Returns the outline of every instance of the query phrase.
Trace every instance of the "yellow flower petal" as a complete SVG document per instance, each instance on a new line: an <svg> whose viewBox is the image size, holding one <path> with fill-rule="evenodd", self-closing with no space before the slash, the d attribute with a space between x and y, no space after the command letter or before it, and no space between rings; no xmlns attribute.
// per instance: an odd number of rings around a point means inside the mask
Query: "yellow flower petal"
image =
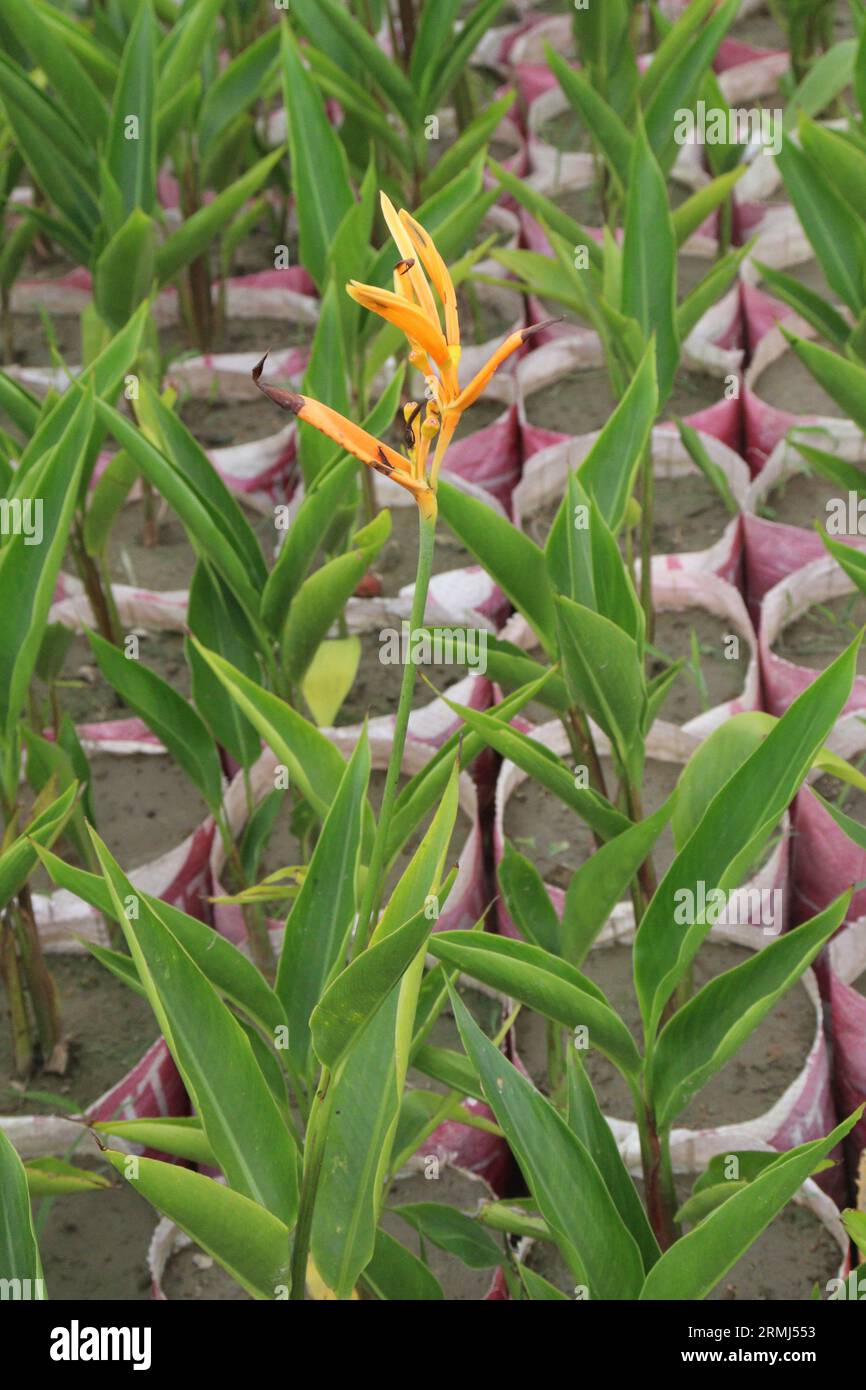
<svg viewBox="0 0 866 1390"><path fill-rule="evenodd" d="M438 321L434 325L420 306L391 291L351 281L346 287L348 294L365 308L378 314L399 328L413 344L417 344L441 367L448 367L450 363L448 347Z"/></svg>
<svg viewBox="0 0 866 1390"><path fill-rule="evenodd" d="M433 296L422 269L415 256L412 239L407 233L392 203L385 193L380 192L380 203L383 215L389 230L398 248L403 262L411 263L407 271L417 303L428 317L433 325L439 326L439 316Z"/></svg>
<svg viewBox="0 0 866 1390"><path fill-rule="evenodd" d="M276 404L323 433L348 453L403 487L412 494L424 514L429 514L429 502L424 494L430 492L427 482L414 478L411 461L329 407L314 399L284 388L275 387L260 381L267 355L253 368L252 377L258 388Z"/></svg>
<svg viewBox="0 0 866 1390"><path fill-rule="evenodd" d="M448 412L460 413L476 402L499 367L534 334L561 320L557 318L548 320L511 334L500 346L473 379L451 403Z"/></svg>
<svg viewBox="0 0 866 1390"><path fill-rule="evenodd" d="M460 333L456 294L450 273L433 240L421 225L405 210L401 210L400 219L408 233L413 247L429 276L443 305L445 316L445 327L447 342L453 347L460 347Z"/></svg>

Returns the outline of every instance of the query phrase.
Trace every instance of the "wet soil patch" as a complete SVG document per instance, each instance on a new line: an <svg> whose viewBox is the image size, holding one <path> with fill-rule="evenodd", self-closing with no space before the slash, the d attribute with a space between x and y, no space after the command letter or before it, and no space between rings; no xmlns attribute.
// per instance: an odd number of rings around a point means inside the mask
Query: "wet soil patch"
<svg viewBox="0 0 866 1390"><path fill-rule="evenodd" d="M817 415L844 418L845 412L819 384L792 350L783 353L759 375L753 388L760 400L780 410L799 415Z"/></svg>
<svg viewBox="0 0 866 1390"><path fill-rule="evenodd" d="M594 368L570 373L533 394L526 401L527 416L532 423L565 435L579 435L599 430L606 424L617 404L605 369ZM680 369L673 390L660 419L666 419L676 415L685 417L715 405L722 397L722 382L701 373Z"/></svg>
<svg viewBox="0 0 866 1390"><path fill-rule="evenodd" d="M65 1076L38 1071L28 1081L28 1088L59 1095L77 1108L91 1104L135 1066L159 1033L150 1005L90 956L51 955L45 958L59 993L61 1017L69 1045L69 1066ZM2 1095L2 1114L63 1114L58 1104L22 1095L9 1084L16 1079L12 1070L8 1016L4 994L0 1032L0 1091ZM92 1148L92 1141L85 1139L83 1151L86 1155Z"/></svg>
<svg viewBox="0 0 866 1390"><path fill-rule="evenodd" d="M840 498L846 503L846 518L848 494L837 484L810 473L797 472L784 479L770 491L765 501L759 508L759 514L779 523L811 529L817 520L826 527L830 514L827 504ZM866 474L864 474L864 488L866 488Z"/></svg>
<svg viewBox="0 0 866 1390"><path fill-rule="evenodd" d="M574 871L590 857L594 850L594 843L588 826L548 791L530 779L526 779L511 793L505 812L505 834L515 847L533 862L547 883L566 889ZM646 764L643 791L644 815L650 815L671 794L682 769L681 764L648 757ZM669 825L662 832L656 844L653 857L658 873L664 873L673 858L673 845ZM601 758L609 796L614 794L616 785L609 759ZM571 759L563 762L571 772Z"/></svg>
<svg viewBox="0 0 866 1390"><path fill-rule="evenodd" d="M849 645L866 620L866 598L856 593L816 603L783 629L771 647L775 654L795 664L817 670L825 670L829 663ZM858 674L866 674L866 654L860 650L857 659Z"/></svg>
<svg viewBox="0 0 866 1390"><path fill-rule="evenodd" d="M731 517L718 492L702 473L687 473L676 477L655 477L653 491L653 553L658 554L680 553L707 549L720 539ZM561 502L557 500L545 505L526 520L526 531L539 545L544 546Z"/></svg>

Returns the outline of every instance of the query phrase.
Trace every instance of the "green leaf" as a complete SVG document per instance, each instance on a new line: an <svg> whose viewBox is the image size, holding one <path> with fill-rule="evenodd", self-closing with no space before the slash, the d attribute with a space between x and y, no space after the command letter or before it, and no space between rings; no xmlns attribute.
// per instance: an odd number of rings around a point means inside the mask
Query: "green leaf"
<svg viewBox="0 0 866 1390"><path fill-rule="evenodd" d="M352 204L347 165L343 148L327 117L322 99L303 65L299 48L288 27L284 25L282 53L285 105L288 124L290 153L299 229L301 259L320 291L324 291L329 249L342 219ZM387 58L377 49L380 57L387 64Z"/></svg>
<svg viewBox="0 0 866 1390"><path fill-rule="evenodd" d="M647 340L655 333L659 395L660 405L668 400L680 358L680 343L676 317L676 243L664 178L643 130L639 129L635 139L627 187L622 256L622 312L638 322ZM647 225L653 228L653 238L646 236Z"/></svg>
<svg viewBox="0 0 866 1390"><path fill-rule="evenodd" d="M740 508L732 492L726 475L719 464L712 459L703 442L701 434L678 417L674 416L681 441L692 461L717 491L729 514L735 517L739 515Z"/></svg>
<svg viewBox="0 0 866 1390"><path fill-rule="evenodd" d="M559 759L541 744L493 716L461 705L442 697L447 705L462 717L464 722L503 757L510 759L577 813L593 830L606 839L629 827L630 822L599 793L578 787Z"/></svg>
<svg viewBox="0 0 866 1390"><path fill-rule="evenodd" d="M126 325L82 372L78 379L78 385L84 388L91 387L96 398L112 398L119 389L126 373L135 360L140 348L143 332L149 316L150 304L144 303L137 309ZM62 437L80 403L80 393L74 390L68 390L55 400L45 403L39 422L22 454L15 478L15 493L26 496L30 484L30 476L43 460L48 452ZM96 451L92 435L88 452L88 464L95 461ZM99 443L97 426L93 430Z"/></svg>
<svg viewBox="0 0 866 1390"><path fill-rule="evenodd" d="M461 0L429 0L422 7L410 60L409 76L412 86L418 90L428 70L434 67L439 56L444 50L452 36L452 28L463 6Z"/></svg>
<svg viewBox="0 0 866 1390"><path fill-rule="evenodd" d="M200 65L207 46L211 42L220 12L224 6L225 0L196 0L191 4L185 4L182 14L160 46L159 59L159 88L160 104Z"/></svg>
<svg viewBox="0 0 866 1390"><path fill-rule="evenodd" d="M562 662L568 688L574 704L586 710L610 738L621 766L636 772L642 761L642 737L646 700L642 665L637 644L627 633L603 616L565 597L558 597L557 602L558 629Z"/></svg>
<svg viewBox="0 0 866 1390"><path fill-rule="evenodd" d="M501 185L523 206L542 223L549 227L570 246L585 245L589 256L590 264L599 271L602 266L602 252L597 243L580 224L559 208L557 204L533 188L522 179L493 159L488 159L488 166Z"/></svg>
<svg viewBox="0 0 866 1390"><path fill-rule="evenodd" d="M104 140L108 124L108 112L99 90L69 44L64 43L39 8L28 0L7 0L4 6L4 19L11 27L20 43L27 49L35 67L41 69L65 109L66 115L78 128L83 139L96 146Z"/></svg>
<svg viewBox="0 0 866 1390"><path fill-rule="evenodd" d="M364 1271L364 1280L380 1299L398 1301L439 1301L445 1298L441 1287L428 1267L403 1245L380 1229L376 1231L374 1252Z"/></svg>
<svg viewBox="0 0 866 1390"><path fill-rule="evenodd" d="M275 26L268 29L257 39L234 58L205 89L197 117L197 124L200 147L205 154L238 116L254 107L257 100L267 89L278 68L280 45L280 30Z"/></svg>
<svg viewBox="0 0 866 1390"><path fill-rule="evenodd" d="M682 110L691 106L718 47L737 14L740 0L728 0L716 8L716 0L695 0L662 41L640 82L647 138L661 167L666 173L673 163L677 149L676 135L677 117Z"/></svg>
<svg viewBox="0 0 866 1390"><path fill-rule="evenodd" d="M521 1262L518 1267L519 1273L529 1299L533 1301L570 1301L567 1295L556 1288L553 1284Z"/></svg>
<svg viewBox="0 0 866 1390"><path fill-rule="evenodd" d="M322 18L360 61L362 68L370 74L375 84L411 130L415 108L415 92L395 61L388 56L377 42L357 20L334 0L318 0L317 8Z"/></svg>
<svg viewBox="0 0 866 1390"><path fill-rule="evenodd" d="M421 185L421 199L427 198L445 185L462 170L475 154L486 145L514 103L514 92L508 89L503 95L475 117L438 161Z"/></svg>
<svg viewBox="0 0 866 1390"><path fill-rule="evenodd" d="M204 562L199 561L190 587L187 617L190 633L204 646L216 651L252 680L258 673L255 651L255 637L243 612L225 582ZM261 753L261 745L257 733L194 646L187 640L186 653L192 676L192 690L195 707L217 743L224 747L242 767L250 768Z"/></svg>
<svg viewBox="0 0 866 1390"><path fill-rule="evenodd" d="M131 1167L128 1155L106 1149L103 1157L162 1214L177 1224L204 1252L211 1256L255 1299L281 1298L290 1285L290 1252L289 1227L256 1201L203 1175L178 1165L141 1157Z"/></svg>
<svg viewBox="0 0 866 1390"><path fill-rule="evenodd" d="M87 243L96 233L101 220L95 192L97 180L96 163L92 151L78 131L50 100L11 60L0 55L0 96L8 122L33 178L64 222L68 222Z"/></svg>
<svg viewBox="0 0 866 1390"><path fill-rule="evenodd" d="M726 891L736 886L758 847L767 838L800 785L850 694L860 637L795 700L758 748L753 751L718 791L663 878L639 926L634 949L635 983L648 1038L652 1038L667 1000L695 954L709 927L704 921L689 925L676 923L677 890L701 883Z"/></svg>
<svg viewBox="0 0 866 1390"><path fill-rule="evenodd" d="M493 1267L503 1262L503 1251L476 1220L451 1206L436 1202L400 1204L391 1209L424 1238L439 1248L456 1257L471 1268L481 1269Z"/></svg>
<svg viewBox="0 0 866 1390"><path fill-rule="evenodd" d="M659 406L655 351L650 344L626 392L577 471L577 477L582 485L594 498L609 528L616 533L623 523L639 465L649 441Z"/></svg>
<svg viewBox="0 0 866 1390"><path fill-rule="evenodd" d="M277 635L283 625L291 600L300 586L315 556L328 523L346 492L355 474L356 464L354 459L344 458L321 479L316 488L305 495L262 591L261 617L271 631Z"/></svg>
<svg viewBox="0 0 866 1390"><path fill-rule="evenodd" d="M709 271L680 303L677 310L677 330L680 340L684 341L703 316L728 290L737 278L741 264L754 243L751 242L721 257Z"/></svg>
<svg viewBox="0 0 866 1390"><path fill-rule="evenodd" d="M333 624L343 612L347 601L355 591L367 570L387 540L391 524L388 509L378 513L374 522L356 535L354 547L346 553L324 563L302 582L291 603L281 637L281 651L283 668L289 681L296 684L303 678L320 644Z"/></svg>
<svg viewBox="0 0 866 1390"><path fill-rule="evenodd" d="M866 396L863 391L866 386L866 370L819 345L797 337L780 325L780 331L811 374L861 430L866 429Z"/></svg>
<svg viewBox="0 0 866 1390"><path fill-rule="evenodd" d="M849 891L813 919L765 946L746 961L708 982L674 1014L659 1036L647 1082L659 1126L667 1128L711 1076L724 1067L782 996L799 978L843 921L852 895Z"/></svg>
<svg viewBox="0 0 866 1390"><path fill-rule="evenodd" d="M567 1057L567 1075L568 1097L567 1119L569 1127L586 1149L601 1173L622 1219L640 1249L645 1270L649 1270L659 1257L660 1251L635 1185L625 1166L609 1123L604 1117L577 1048L569 1047Z"/></svg>
<svg viewBox="0 0 866 1390"><path fill-rule="evenodd" d="M579 968L617 903L626 893L631 882L641 865L648 857L661 831L670 819L676 800L676 791L655 813L626 829L606 843L596 848L590 857L573 873L566 893L561 924L561 953L565 960Z"/></svg>
<svg viewBox="0 0 866 1390"><path fill-rule="evenodd" d="M24 1168L30 1197L55 1196L104 1190L111 1186L109 1180L101 1175L80 1168L54 1157L29 1159Z"/></svg>
<svg viewBox="0 0 866 1390"><path fill-rule="evenodd" d="M199 553L205 555L230 588L251 622L255 623L259 605L259 597L239 550L238 540L228 532L226 520L214 498L214 491L223 486L211 465L205 461L215 483L213 489L205 494L185 471L184 463L175 452L168 457L115 408L100 400L97 404L98 418L109 428L121 446L181 519Z"/></svg>
<svg viewBox="0 0 866 1390"><path fill-rule="evenodd" d="M478 44L493 23L506 0L481 0L467 16L461 31L441 51L441 61L429 64L425 69L417 101L417 114L436 109L446 98L469 62ZM329 5L334 4L334 0L328 0Z"/></svg>
<svg viewBox="0 0 866 1390"><path fill-rule="evenodd" d="M222 797L222 775L218 753L206 725L197 712L171 685L135 659L128 658L117 648L92 631L87 634L97 663L102 673L126 704L135 710L164 744L174 759L191 779L212 811L219 813Z"/></svg>
<svg viewBox="0 0 866 1390"><path fill-rule="evenodd" d="M847 306L858 316L864 306L864 274L866 270L866 234L857 219L852 218L850 206L840 195L821 167L787 137L777 158L787 191L829 284Z"/></svg>
<svg viewBox="0 0 866 1390"><path fill-rule="evenodd" d="M424 945L432 930L433 920L423 908L406 923L367 948L333 980L310 1015L310 1028L313 1047L320 1062L333 1070L342 1062Z"/></svg>
<svg viewBox="0 0 866 1390"><path fill-rule="evenodd" d="M3 1280L30 1281L28 1287L34 1297L44 1299L43 1273L32 1219L26 1174L18 1154L4 1132L0 1128L0 1276Z"/></svg>
<svg viewBox="0 0 866 1390"><path fill-rule="evenodd" d="M597 91L591 82L548 45L545 45L545 56L548 64L569 102L581 118L585 127L602 152L606 163L615 176L622 190L628 190L633 158L634 139L617 113Z"/></svg>
<svg viewBox="0 0 866 1390"><path fill-rule="evenodd" d="M49 847L64 829L75 808L79 784L73 781L57 798L37 812L25 827L24 831L0 852L0 903L4 906L18 893L25 884L37 862L36 846Z"/></svg>
<svg viewBox="0 0 866 1390"><path fill-rule="evenodd" d="M89 392L77 395L58 440L34 463L26 482L26 491L20 505L21 528L0 548L0 736L9 741L23 706L36 663L70 529L83 470L84 453L93 423L93 398Z"/></svg>
<svg viewBox="0 0 866 1390"><path fill-rule="evenodd" d="M534 944L554 954L561 954L559 920L541 876L532 862L516 851L510 841L506 840L497 875L505 907L525 938Z"/></svg>
<svg viewBox="0 0 866 1390"><path fill-rule="evenodd" d="M461 541L482 565L536 632L549 654L555 651L553 599L547 579L543 553L537 545L508 521L485 504L442 479L439 484L438 499L442 516Z"/></svg>
<svg viewBox="0 0 866 1390"><path fill-rule="evenodd" d="M165 402L149 381L142 381L136 412L142 429L158 443L174 468L197 494L199 499L209 512L243 565L252 584L258 589L268 574L260 546L246 514L234 495L220 477L207 455L176 413Z"/></svg>
<svg viewBox="0 0 866 1390"><path fill-rule="evenodd" d="M854 75L858 41L852 38L842 40L814 59L805 75L794 90L788 101L785 112L785 128L795 124L800 111L809 116L819 116L850 84Z"/></svg>
<svg viewBox="0 0 866 1390"><path fill-rule="evenodd" d="M668 1249L651 1270L640 1293L641 1300L694 1300L706 1297L793 1196L815 1168L851 1130L862 1113L862 1107L823 1139L802 1145L781 1155L778 1160Z"/></svg>
<svg viewBox="0 0 866 1390"><path fill-rule="evenodd" d="M560 958L530 943L483 933L456 932L436 932L428 947L433 955L483 983L516 999L566 1028L587 1027L592 1045L608 1056L625 1076L635 1078L640 1071L640 1058L631 1034L598 988L575 968Z"/></svg>
<svg viewBox="0 0 866 1390"><path fill-rule="evenodd" d="M713 179L687 198L678 208L672 210L671 216L677 248L681 248L689 238L702 224L731 194L735 185L746 171L747 165L739 164L736 168Z"/></svg>
<svg viewBox="0 0 866 1390"><path fill-rule="evenodd" d="M93 273L94 302L100 315L112 331L120 331L136 308L150 294L154 273L154 225L151 218L139 208L135 208L98 258Z"/></svg>
<svg viewBox="0 0 866 1390"><path fill-rule="evenodd" d="M862 184L866 176L866 152L851 141L841 132L833 131L820 123L801 117L798 123L799 138L803 149L820 171L828 176L840 196L854 213L860 227L866 215L866 193Z"/></svg>
<svg viewBox="0 0 866 1390"><path fill-rule="evenodd" d="M100 556L104 554L114 521L124 506L131 490L139 475L138 470L127 454L122 450L114 454L90 493L84 524L84 540L87 553L92 556Z"/></svg>
<svg viewBox="0 0 866 1390"><path fill-rule="evenodd" d="M161 1030L201 1120L206 1137L231 1188L267 1209L290 1228L298 1211L298 1154L242 1028L163 920L133 888L94 831L93 842L128 945ZM127 916L126 905L137 901L138 917Z"/></svg>
<svg viewBox="0 0 866 1390"><path fill-rule="evenodd" d="M275 985L289 1021L289 1050L297 1067L304 1070L309 1060L311 1015L330 981L342 965L357 907L356 883L360 861L362 815L370 772L369 744L365 728L344 771L315 846L298 895L288 917Z"/></svg>
<svg viewBox="0 0 866 1390"><path fill-rule="evenodd" d="M562 1253L576 1277L588 1284L591 1298L620 1300L635 1298L643 1280L643 1264L637 1244L623 1222L599 1170L587 1150L548 1101L521 1075L477 1026L460 998L452 993L452 1006L464 1046L481 1077L485 1096L514 1153L541 1214L553 1232Z"/></svg>
<svg viewBox="0 0 866 1390"><path fill-rule="evenodd" d="M142 0L138 7L124 49L116 86L106 151L108 166L121 193L125 218L138 207L148 213L154 208L157 174L155 105L156 89L156 26L150 0Z"/></svg>
<svg viewBox="0 0 866 1390"><path fill-rule="evenodd" d="M336 1087L313 1229L312 1251L315 1263L328 1286L345 1298L372 1257L394 1140L400 1116L400 1103L410 1058L414 1021L424 963L423 948L387 1001L378 1009L332 1083ZM371 939L374 946L425 906L428 896L438 892L456 817L458 788L456 770L433 820L400 880Z"/></svg>
<svg viewBox="0 0 866 1390"><path fill-rule="evenodd" d="M249 720L276 755L289 769L290 777L319 816L324 818L335 795L345 769L344 759L330 740L280 698L264 690L216 653L206 649L194 641L193 643Z"/></svg>
<svg viewBox="0 0 866 1390"><path fill-rule="evenodd" d="M261 973L241 950L211 927L170 904L141 892L140 897L161 919L215 989L228 1000L242 1010L267 1033L275 1035L277 1029L286 1026L286 1017L280 1002L265 981ZM37 854L53 881L121 924L121 913L103 877L73 867L45 848L37 848ZM135 974L135 968L128 956L121 956ZM98 948L92 948L98 957Z"/></svg>
<svg viewBox="0 0 866 1390"><path fill-rule="evenodd" d="M207 203L186 218L179 228L170 234L157 250L156 271L160 287L170 283L186 265L204 252L244 205L258 190L283 156L284 150L280 147L260 160Z"/></svg>
<svg viewBox="0 0 866 1390"><path fill-rule="evenodd" d="M218 1161L206 1138L199 1117L154 1117L144 1119L92 1122L91 1128L102 1134L192 1162L213 1167L218 1166Z"/></svg>

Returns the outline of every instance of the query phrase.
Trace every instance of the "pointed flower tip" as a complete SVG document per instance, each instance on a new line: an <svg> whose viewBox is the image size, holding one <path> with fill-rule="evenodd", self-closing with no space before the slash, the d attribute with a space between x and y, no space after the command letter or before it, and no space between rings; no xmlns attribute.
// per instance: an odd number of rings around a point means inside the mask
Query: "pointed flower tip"
<svg viewBox="0 0 866 1390"><path fill-rule="evenodd" d="M262 383L260 378L270 350L269 349L252 370L252 379L260 391L282 409L289 410L297 416L303 408L305 403L305 398L296 392Z"/></svg>
<svg viewBox="0 0 866 1390"><path fill-rule="evenodd" d="M525 341L532 336L559 323L564 321L565 316L562 315L543 321L525 328L522 332L522 340Z"/></svg>

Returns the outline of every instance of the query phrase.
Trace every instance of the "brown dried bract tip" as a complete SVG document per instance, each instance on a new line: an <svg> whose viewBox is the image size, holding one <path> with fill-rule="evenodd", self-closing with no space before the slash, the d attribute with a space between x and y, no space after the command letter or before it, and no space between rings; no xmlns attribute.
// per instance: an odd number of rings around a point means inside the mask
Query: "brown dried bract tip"
<svg viewBox="0 0 866 1390"><path fill-rule="evenodd" d="M388 460L381 445L378 450L378 456L379 462L373 464L373 467L389 476L395 471L393 466Z"/></svg>
<svg viewBox="0 0 866 1390"><path fill-rule="evenodd" d="M564 321L565 316L563 315L539 323L526 328L522 332L521 337L524 342L530 337L554 325Z"/></svg>
<svg viewBox="0 0 866 1390"><path fill-rule="evenodd" d="M403 276L409 272L414 267L416 262L414 258L404 258L397 263L394 268L395 273Z"/></svg>
<svg viewBox="0 0 866 1390"><path fill-rule="evenodd" d="M262 383L260 379L266 361L269 354L269 349L252 370L252 379L260 391L282 409L289 410L297 416L303 408L306 399L296 392Z"/></svg>
<svg viewBox="0 0 866 1390"><path fill-rule="evenodd" d="M405 422L404 438L407 447L411 449L415 446L414 424L421 412L422 406L418 403L409 417Z"/></svg>

